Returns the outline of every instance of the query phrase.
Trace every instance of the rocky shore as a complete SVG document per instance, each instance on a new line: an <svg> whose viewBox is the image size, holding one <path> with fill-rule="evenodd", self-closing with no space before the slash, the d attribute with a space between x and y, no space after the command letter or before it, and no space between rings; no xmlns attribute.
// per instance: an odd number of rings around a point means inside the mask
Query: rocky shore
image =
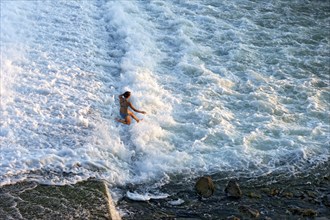
<svg viewBox="0 0 330 220"><path fill-rule="evenodd" d="M330 165L329 161L313 169L309 169L308 173L301 173L296 175L272 174L253 178L238 176L234 173L222 172L206 177L190 179L186 176L172 176L170 182L160 187L148 188L150 184L144 185L135 185L123 186L116 189L124 195L117 203L115 208L105 182L101 180L90 180L78 183L74 185L58 186L41 185L35 182L22 182L17 184L0 187L0 219L92 219L155 220L159 219L180 220L256 219L276 220L281 219L306 219L325 220L330 219ZM148 192L154 194L161 193L168 196L152 196L144 201L137 201L127 196L138 192ZM121 218L117 211L121 212Z"/></svg>
<svg viewBox="0 0 330 220"><path fill-rule="evenodd" d="M325 220L330 219L330 176L329 161L315 168L308 173L292 176L286 176L282 174L272 174L255 178L248 178L230 179L231 173L220 173L210 176L215 187L213 195L206 198L199 195L195 188L196 180L174 181L161 187L160 191L168 193L170 196L165 199L152 199L143 202L139 201L134 201L126 197L118 202L117 207L127 213L121 218L126 220L147 219L200 220L213 219L230 219L234 220L243 219L308 219ZM242 195L232 196L228 193L228 186L231 180L237 184ZM139 186L131 186L129 190L141 190Z"/></svg>

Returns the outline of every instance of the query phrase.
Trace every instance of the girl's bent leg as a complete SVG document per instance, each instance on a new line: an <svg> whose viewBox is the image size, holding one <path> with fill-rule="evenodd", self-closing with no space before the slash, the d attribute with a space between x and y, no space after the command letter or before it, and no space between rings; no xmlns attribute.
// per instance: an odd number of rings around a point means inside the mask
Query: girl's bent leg
<svg viewBox="0 0 330 220"><path fill-rule="evenodd" d="M129 125L131 124L131 120L130 116L126 116L125 119L122 119L116 118L116 121L124 124Z"/></svg>
<svg viewBox="0 0 330 220"><path fill-rule="evenodd" d="M140 121L139 118L138 118L133 114L135 113L129 112L129 115L133 118L138 122Z"/></svg>
<svg viewBox="0 0 330 220"><path fill-rule="evenodd" d="M129 115L128 114L125 118L125 124L130 125L131 123L131 119Z"/></svg>
<svg viewBox="0 0 330 220"><path fill-rule="evenodd" d="M126 121L127 120L116 118L116 121L124 124L127 124Z"/></svg>

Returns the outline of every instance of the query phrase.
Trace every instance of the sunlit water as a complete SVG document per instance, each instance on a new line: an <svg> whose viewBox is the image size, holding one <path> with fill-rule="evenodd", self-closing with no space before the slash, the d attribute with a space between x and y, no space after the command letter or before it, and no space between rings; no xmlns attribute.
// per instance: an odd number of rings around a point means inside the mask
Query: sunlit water
<svg viewBox="0 0 330 220"><path fill-rule="evenodd" d="M330 101L329 57L330 1L271 1L257 2L244 0L234 1L99 1L1 1L1 97L0 120L0 186L28 178L51 184L67 184L93 177L105 179L111 185L168 181L171 175L182 174L190 176L227 171L248 172L252 176L276 172L292 174L302 172L329 159L330 137L329 105ZM147 111L146 115L136 114L144 121L127 126L118 123L114 119L119 116L118 95L127 90L132 92L131 101L137 109Z"/></svg>

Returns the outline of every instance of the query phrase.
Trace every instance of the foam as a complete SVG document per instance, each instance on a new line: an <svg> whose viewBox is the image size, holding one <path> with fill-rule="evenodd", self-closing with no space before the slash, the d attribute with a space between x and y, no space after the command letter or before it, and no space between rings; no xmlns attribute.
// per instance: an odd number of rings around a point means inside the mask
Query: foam
<svg viewBox="0 0 330 220"><path fill-rule="evenodd" d="M163 199L168 197L169 195L170 194L165 194L155 195L148 193L142 194L135 192L129 192L129 190L126 194L127 197L132 200L139 201L149 201L151 199Z"/></svg>
<svg viewBox="0 0 330 220"><path fill-rule="evenodd" d="M190 176L229 170L249 170L251 176L278 171L295 173L306 169L307 164L328 160L329 156L328 94L328 84L321 82L328 78L326 70L319 69L313 59L323 64L327 63L323 56L307 56L294 52L304 47L304 43L288 45L287 37L304 36L305 29L287 26L288 31L284 33L279 29L268 30L262 23L263 12L258 16L249 11L231 11L232 6L241 7L234 3L224 3L223 18L216 17L222 9L207 7L199 2L193 3L202 9L200 15L188 4L156 3L144 4L132 1L66 2L33 2L19 4L13 1L1 3L1 96L1 154L0 185L6 184L28 178L51 184L68 184L93 177L105 179L110 185L119 185L169 180L168 175L184 173ZM131 101L137 109L146 111L147 115L137 114L143 121L126 126L115 122L119 110L118 95L127 90L132 92ZM323 54L329 47L321 41L316 53ZM131 197L147 199L151 197L142 193ZM301 66L304 61L308 68ZM244 19L234 19L243 15Z"/></svg>

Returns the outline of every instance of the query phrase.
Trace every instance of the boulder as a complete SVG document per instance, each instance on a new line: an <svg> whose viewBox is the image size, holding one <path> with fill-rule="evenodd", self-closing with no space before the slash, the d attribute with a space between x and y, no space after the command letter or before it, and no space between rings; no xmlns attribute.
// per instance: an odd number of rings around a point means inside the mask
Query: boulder
<svg viewBox="0 0 330 220"><path fill-rule="evenodd" d="M260 215L259 211L248 206L244 205L240 206L238 207L240 208L238 208L240 212L247 215L251 218L258 218Z"/></svg>
<svg viewBox="0 0 330 220"><path fill-rule="evenodd" d="M202 197L207 198L213 195L214 191L215 191L215 187L211 178L209 177L204 177L206 176L199 178L195 185L195 188L198 194Z"/></svg>
<svg viewBox="0 0 330 220"><path fill-rule="evenodd" d="M225 189L225 192L228 197L237 198L241 198L242 194L242 192L237 181L235 180L230 180L227 185Z"/></svg>

